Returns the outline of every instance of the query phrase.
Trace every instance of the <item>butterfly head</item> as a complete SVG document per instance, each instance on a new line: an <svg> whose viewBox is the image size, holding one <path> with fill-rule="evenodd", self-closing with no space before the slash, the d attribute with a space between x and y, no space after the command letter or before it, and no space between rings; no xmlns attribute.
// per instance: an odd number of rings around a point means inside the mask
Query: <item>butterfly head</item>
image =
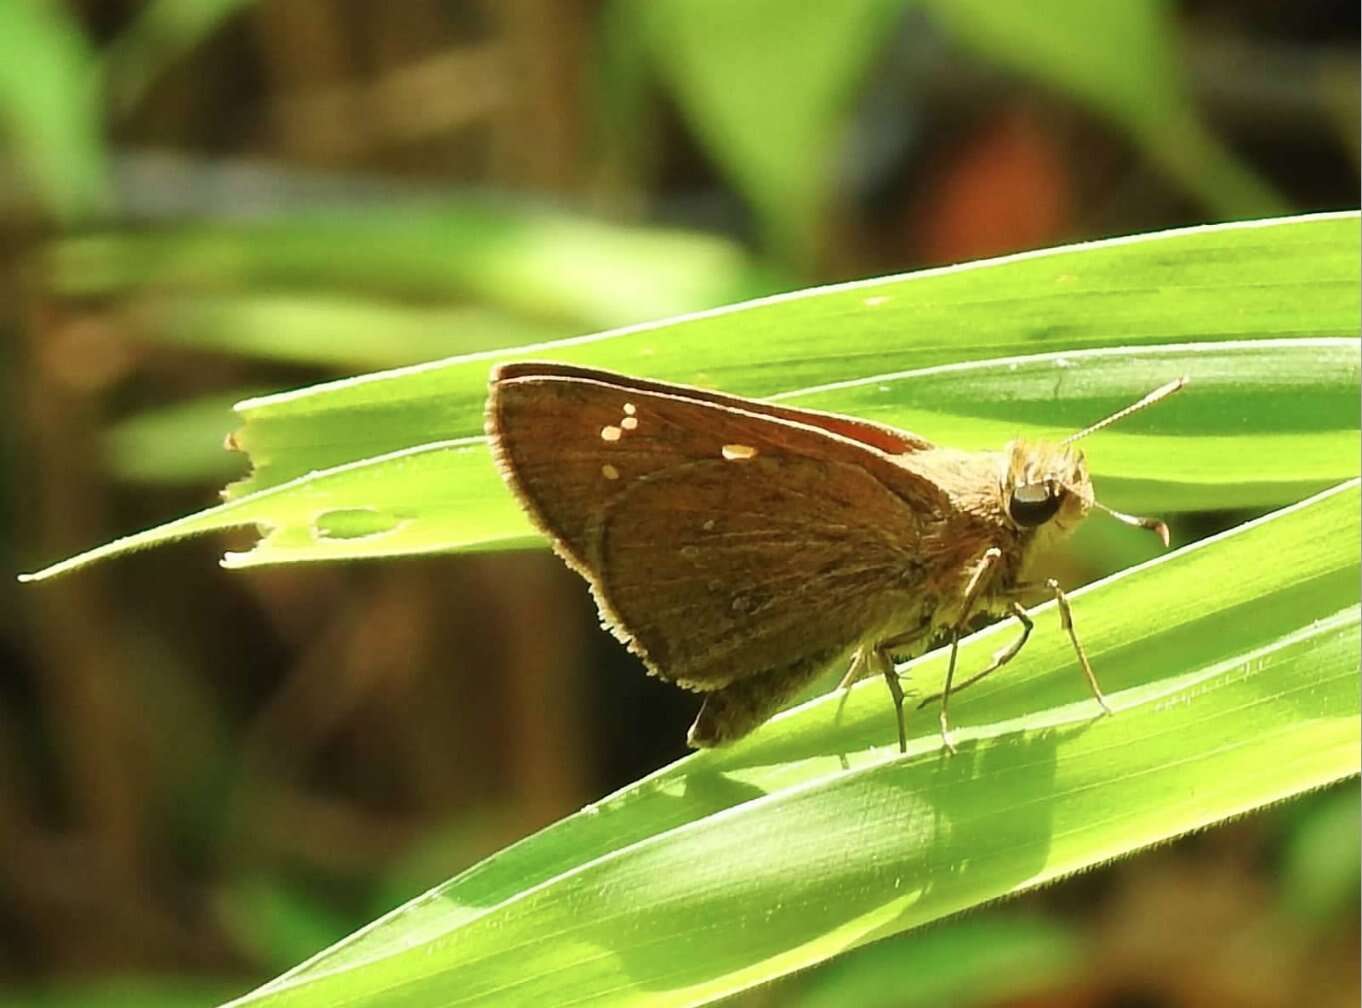
<svg viewBox="0 0 1362 1008"><path fill-rule="evenodd" d="M1004 505L1008 519L1017 528L1023 531L1047 527L1067 533L1084 518L1094 503L1092 485L1082 452L1069 444L1018 440L1011 443L1007 451L1008 465L1003 482Z"/></svg>

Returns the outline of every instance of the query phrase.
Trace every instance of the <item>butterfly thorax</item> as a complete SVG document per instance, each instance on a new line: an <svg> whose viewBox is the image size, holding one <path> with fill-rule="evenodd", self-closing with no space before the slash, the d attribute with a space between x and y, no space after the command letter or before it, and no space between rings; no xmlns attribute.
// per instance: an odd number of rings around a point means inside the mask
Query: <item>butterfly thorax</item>
<svg viewBox="0 0 1362 1008"><path fill-rule="evenodd" d="M1017 440L996 452L973 452L947 448L934 448L897 457L900 467L935 485L942 496L924 528L920 546L925 574L922 587L932 624L946 625L967 615L960 611L970 579L975 576L986 550L997 548L1000 556L988 567L973 612L1005 612L1009 591L1031 575L1032 560L1074 530L1092 505L1092 488L1081 453L1068 445Z"/></svg>

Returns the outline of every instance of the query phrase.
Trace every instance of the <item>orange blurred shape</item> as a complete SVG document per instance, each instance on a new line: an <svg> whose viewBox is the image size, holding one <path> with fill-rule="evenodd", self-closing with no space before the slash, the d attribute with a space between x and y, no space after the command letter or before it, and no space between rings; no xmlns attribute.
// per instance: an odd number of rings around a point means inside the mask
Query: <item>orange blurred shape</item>
<svg viewBox="0 0 1362 1008"><path fill-rule="evenodd" d="M916 247L918 261L931 264L966 261L1055 243L1069 235L1074 205L1071 181L1058 138L1044 127L1032 110L1014 107L984 121L963 143L947 155L934 183L918 202Z"/></svg>

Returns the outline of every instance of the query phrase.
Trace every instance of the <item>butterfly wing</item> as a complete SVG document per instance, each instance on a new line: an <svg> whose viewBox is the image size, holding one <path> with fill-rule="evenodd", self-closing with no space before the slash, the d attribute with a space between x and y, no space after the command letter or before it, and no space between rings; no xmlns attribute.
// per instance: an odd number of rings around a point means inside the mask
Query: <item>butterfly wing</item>
<svg viewBox="0 0 1362 1008"><path fill-rule="evenodd" d="M740 676L795 662L802 656L850 650L865 634L892 621L923 581L915 551L925 519L857 465L774 453L744 460L709 459L678 466L637 482L608 506L596 534L597 597L602 609L656 673L694 689L719 689Z"/></svg>
<svg viewBox="0 0 1362 1008"><path fill-rule="evenodd" d="M937 487L897 465L888 451L842 434L860 422L801 411L756 409L768 405L648 383L581 369L530 370L521 364L494 374L487 427L502 472L561 555L591 582L606 623L659 675L695 689L719 689L737 677L852 643L917 582L915 552L925 522L947 505ZM913 447L927 443L884 427L880 443Z"/></svg>
<svg viewBox="0 0 1362 1008"><path fill-rule="evenodd" d="M691 386L653 382L613 372L544 362L517 362L499 366L494 375L492 384L520 379L562 378L601 382L615 388L654 393L735 408L751 413L787 420L822 429L873 447L892 456L933 448L933 444L911 433L858 418L828 412L793 408L775 403L728 395Z"/></svg>

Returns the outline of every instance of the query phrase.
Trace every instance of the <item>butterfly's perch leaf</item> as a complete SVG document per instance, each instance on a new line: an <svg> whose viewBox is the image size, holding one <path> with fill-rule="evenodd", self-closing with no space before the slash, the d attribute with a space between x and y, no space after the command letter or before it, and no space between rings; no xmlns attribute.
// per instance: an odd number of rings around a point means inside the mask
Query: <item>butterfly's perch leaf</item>
<svg viewBox="0 0 1362 1008"><path fill-rule="evenodd" d="M789 405L848 413L966 449L995 448L1013 436L1055 437L1131 401L1168 376L1188 374L1197 390L1100 437L1101 451L1090 450L1094 481L1105 504L1132 511L1282 505L1358 471L1358 214L1342 213L1190 229L1082 245L809 291L574 340L439 362L249 401L238 407L247 422L236 441L251 454L254 471L225 504L89 551L41 572L48 577L118 553L216 529L255 523L269 533L252 551L226 558L234 566L525 545L534 534L498 478L480 439L486 380L492 363L531 355L756 396L779 394ZM391 518L387 531L363 537L329 537L325 514L365 509Z"/></svg>

